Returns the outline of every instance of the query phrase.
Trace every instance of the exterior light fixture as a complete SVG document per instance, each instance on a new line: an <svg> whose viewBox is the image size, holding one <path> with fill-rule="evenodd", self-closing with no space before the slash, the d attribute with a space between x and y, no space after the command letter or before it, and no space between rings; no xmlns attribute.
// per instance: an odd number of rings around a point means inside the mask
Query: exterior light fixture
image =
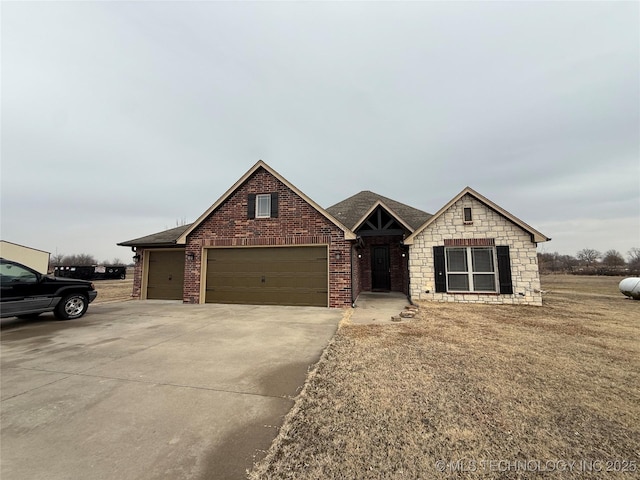
<svg viewBox="0 0 640 480"><path fill-rule="evenodd" d="M140 261L141 256L138 254L137 254L132 257L132 258L136 264L137 263Z"/></svg>
<svg viewBox="0 0 640 480"><path fill-rule="evenodd" d="M195 257L194 253L192 252L188 252L190 253L187 253L186 257L188 261L193 261Z"/></svg>
<svg viewBox="0 0 640 480"><path fill-rule="evenodd" d="M340 260L342 257L341 253L339 252L338 251L335 255L336 260Z"/></svg>

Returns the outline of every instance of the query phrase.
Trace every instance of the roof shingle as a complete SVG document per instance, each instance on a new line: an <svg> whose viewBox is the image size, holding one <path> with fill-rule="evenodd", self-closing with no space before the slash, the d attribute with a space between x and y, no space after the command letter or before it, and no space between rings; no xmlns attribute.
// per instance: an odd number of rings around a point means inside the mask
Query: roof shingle
<svg viewBox="0 0 640 480"><path fill-rule="evenodd" d="M177 227L142 237L128 241L118 243L119 246L129 246L134 247L151 246L155 247L162 246L170 246L175 245L177 240L192 224L189 224Z"/></svg>
<svg viewBox="0 0 640 480"><path fill-rule="evenodd" d="M370 191L362 191L326 209L329 213L340 221L346 226L352 230L357 227L357 224L376 202L380 201L392 210L391 214L397 216L414 230L427 221L432 215L428 213Z"/></svg>
<svg viewBox="0 0 640 480"><path fill-rule="evenodd" d="M427 221L432 215L428 213L370 191L362 191L326 209L327 212L349 229L353 230L365 214L379 201L383 203L392 210L391 213L415 230ZM176 246L178 239L193 225L192 223L135 239L119 243L118 246L143 247L161 247Z"/></svg>

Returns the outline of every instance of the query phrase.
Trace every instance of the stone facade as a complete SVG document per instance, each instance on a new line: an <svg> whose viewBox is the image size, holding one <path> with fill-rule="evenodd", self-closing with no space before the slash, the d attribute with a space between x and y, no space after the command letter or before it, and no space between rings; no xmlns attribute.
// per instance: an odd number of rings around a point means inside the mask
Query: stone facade
<svg viewBox="0 0 640 480"><path fill-rule="evenodd" d="M414 238L409 253L410 294L412 301L433 301L485 303L541 305L542 299L537 259L536 244L532 240L531 234L470 194L466 194L454 203ZM511 275L514 294L486 293L456 293L448 292L440 293L435 291L434 246L444 246L446 240L449 245L460 239L464 239L463 244L471 244L470 239L477 239L479 244L491 244L508 246L511 264ZM471 208L472 222L464 222L464 207Z"/></svg>

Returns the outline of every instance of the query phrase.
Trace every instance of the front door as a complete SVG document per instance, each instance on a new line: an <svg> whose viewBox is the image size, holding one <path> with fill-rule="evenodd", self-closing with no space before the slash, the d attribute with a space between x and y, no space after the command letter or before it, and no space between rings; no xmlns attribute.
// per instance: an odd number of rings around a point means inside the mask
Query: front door
<svg viewBox="0 0 640 480"><path fill-rule="evenodd" d="M390 290L390 274L389 251L389 246L374 246L372 253L372 290Z"/></svg>

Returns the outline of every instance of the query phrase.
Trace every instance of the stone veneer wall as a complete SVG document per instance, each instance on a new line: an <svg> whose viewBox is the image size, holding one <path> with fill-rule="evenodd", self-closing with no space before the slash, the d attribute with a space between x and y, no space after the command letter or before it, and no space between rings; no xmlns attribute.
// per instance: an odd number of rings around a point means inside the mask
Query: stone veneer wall
<svg viewBox="0 0 640 480"><path fill-rule="evenodd" d="M416 237L409 250L410 295L412 300L482 303L542 305L536 246L528 233L472 196L467 194L455 203L432 224ZM510 247L511 272L514 293L510 295L491 293L435 293L433 246L443 246L446 239L488 239L495 239L495 246L506 245ZM464 224L463 207L472 207L473 224Z"/></svg>

